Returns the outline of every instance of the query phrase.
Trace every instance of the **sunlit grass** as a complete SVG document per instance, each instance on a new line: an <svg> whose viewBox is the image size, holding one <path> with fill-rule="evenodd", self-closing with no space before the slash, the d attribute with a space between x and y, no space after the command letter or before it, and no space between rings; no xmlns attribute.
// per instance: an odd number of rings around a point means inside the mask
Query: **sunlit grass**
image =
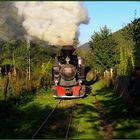
<svg viewBox="0 0 140 140"><path fill-rule="evenodd" d="M50 90L46 91L45 89L42 89L40 90L35 93L37 95L34 96L32 101L27 104L19 106L21 107L19 108L25 109L23 108L28 108L28 107L33 105L36 104L37 104L43 109L47 106L52 106L52 107L59 101L57 100L56 100L52 97L51 92Z"/></svg>
<svg viewBox="0 0 140 140"><path fill-rule="evenodd" d="M70 134L70 138L80 139L84 139L89 138L89 139L98 138L102 138L101 134L100 130L101 132L100 122L98 118L99 117L97 111L95 107L93 97L91 92L87 97L79 99L77 106L74 112L72 123L71 133Z"/></svg>
<svg viewBox="0 0 140 140"><path fill-rule="evenodd" d="M112 122L112 123L114 138L140 138L139 133L140 135L140 118L138 114L135 112L133 115L133 111L128 111L128 107L125 103L123 99L117 94L116 93L112 88L108 87L106 81L104 80L100 80L92 86L92 90L94 94L96 94L97 97L105 110L106 116L107 119Z"/></svg>

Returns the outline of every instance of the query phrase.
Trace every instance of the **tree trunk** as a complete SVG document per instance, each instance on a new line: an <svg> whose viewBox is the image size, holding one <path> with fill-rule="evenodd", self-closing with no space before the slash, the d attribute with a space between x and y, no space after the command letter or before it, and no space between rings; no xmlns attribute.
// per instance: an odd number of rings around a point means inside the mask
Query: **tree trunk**
<svg viewBox="0 0 140 140"><path fill-rule="evenodd" d="M5 76L3 86L3 90L4 100L7 100L8 87L9 83L9 76L7 76L9 75Z"/></svg>

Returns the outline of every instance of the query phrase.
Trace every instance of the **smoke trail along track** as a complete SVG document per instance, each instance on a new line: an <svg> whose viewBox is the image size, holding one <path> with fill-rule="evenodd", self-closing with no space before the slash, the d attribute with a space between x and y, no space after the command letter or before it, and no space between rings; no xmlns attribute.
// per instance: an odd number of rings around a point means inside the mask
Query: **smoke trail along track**
<svg viewBox="0 0 140 140"><path fill-rule="evenodd" d="M35 132L32 137L33 140L37 135L38 135L40 131L44 126L52 115L54 111L55 111L57 107L61 102L63 100L59 100L59 101L54 108L45 119L40 126Z"/></svg>
<svg viewBox="0 0 140 140"><path fill-rule="evenodd" d="M112 126L109 121L110 120L107 120L105 115L105 111L99 100L97 98L95 94L93 95L95 98L95 104L100 116L101 124L103 126L103 130L104 134L103 132L103 138L106 139L112 139L113 138L113 134L112 130L113 130Z"/></svg>

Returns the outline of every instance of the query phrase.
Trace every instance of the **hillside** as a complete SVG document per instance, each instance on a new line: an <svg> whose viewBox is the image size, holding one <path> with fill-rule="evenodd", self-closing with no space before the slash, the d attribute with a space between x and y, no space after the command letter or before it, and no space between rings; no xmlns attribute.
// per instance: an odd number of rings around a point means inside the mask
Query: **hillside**
<svg viewBox="0 0 140 140"><path fill-rule="evenodd" d="M127 42L123 34L123 30L124 28L121 29L113 33L112 34L114 38L118 44L118 46L124 46L125 44L125 46L129 44L130 43L132 42L130 40L128 41ZM79 46L79 49L83 51L83 52L89 50L89 47L88 42L85 43Z"/></svg>
<svg viewBox="0 0 140 140"><path fill-rule="evenodd" d="M79 46L79 48L80 48L84 51L86 51L89 47L88 41L87 43L83 43L85 44Z"/></svg>
<svg viewBox="0 0 140 140"><path fill-rule="evenodd" d="M114 37L118 44L118 46L123 46L126 45L124 46L128 45L130 45L128 44L132 42L129 40L126 41L123 31L124 28L121 29L113 33L113 37Z"/></svg>
<svg viewBox="0 0 140 140"><path fill-rule="evenodd" d="M82 53L84 56L88 50L89 51L90 50L88 42L84 43L84 44L79 46L78 49L78 50L83 52Z"/></svg>

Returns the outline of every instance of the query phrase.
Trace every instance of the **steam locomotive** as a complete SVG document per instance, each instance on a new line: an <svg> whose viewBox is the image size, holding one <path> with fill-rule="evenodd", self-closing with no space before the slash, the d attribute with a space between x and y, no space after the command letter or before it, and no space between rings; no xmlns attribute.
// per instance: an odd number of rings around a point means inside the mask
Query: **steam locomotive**
<svg viewBox="0 0 140 140"><path fill-rule="evenodd" d="M52 91L53 97L58 98L77 98L84 97L85 93L85 62L83 57L78 57L77 55L73 55L73 53L75 50L73 46L63 46L63 47L60 52L60 56L56 56L55 58L55 62L52 69L52 77L54 84L52 88Z"/></svg>

